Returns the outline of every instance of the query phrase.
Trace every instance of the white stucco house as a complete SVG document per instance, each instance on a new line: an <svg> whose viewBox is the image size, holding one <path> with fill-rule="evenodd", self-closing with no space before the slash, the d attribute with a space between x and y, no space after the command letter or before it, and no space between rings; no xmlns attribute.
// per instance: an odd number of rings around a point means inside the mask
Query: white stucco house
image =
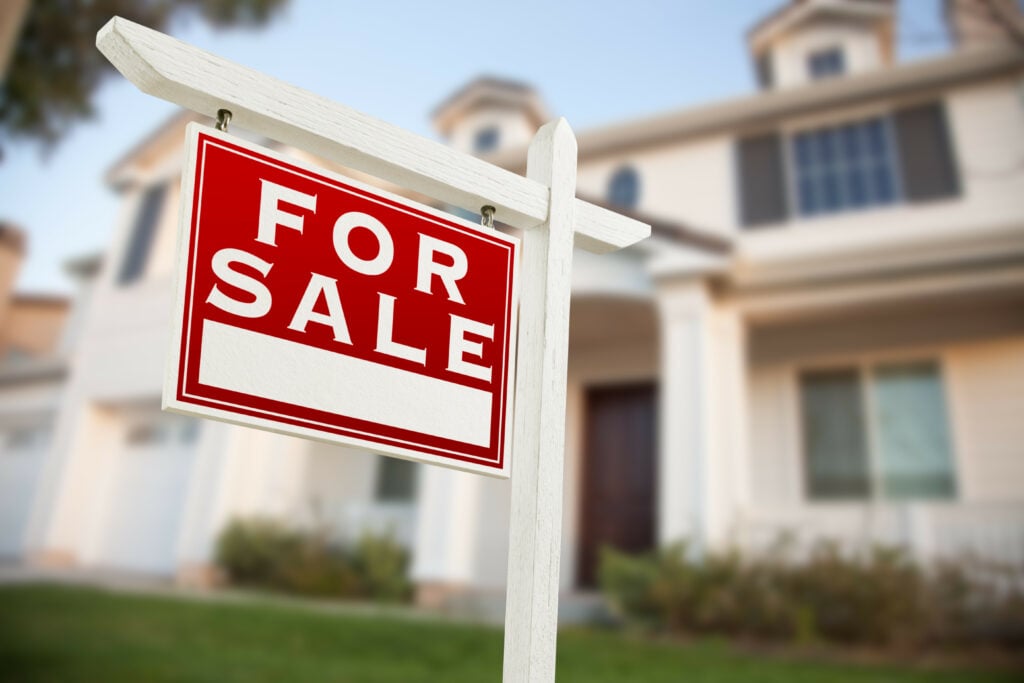
<svg viewBox="0 0 1024 683"><path fill-rule="evenodd" d="M957 44L947 55L908 64L894 61L895 3L882 0L805 0L786 3L751 30L747 40L762 89L746 97L579 132L579 194L653 223L652 239L612 256L575 255L569 366L562 584L566 592L593 587L597 548L606 543L637 551L687 538L700 547L763 547L784 532L805 543L819 538L904 545L921 560L969 553L1024 565L1024 48L1013 24L982 21L969 0L946 3ZM184 125L193 116L181 113L141 143L110 171L109 183L125 200L113 242L76 312L76 342L67 355L67 378L52 405L53 437L38 453L38 474L25 490L17 555L37 563L130 569L194 581L207 577L215 535L235 515L264 514L328 523L341 537L389 527L410 550L421 601L437 604L467 593L500 595L506 577L509 483L159 411L171 302L171 277ZM529 86L483 77L450 96L432 113L439 133L453 146L522 172L527 142L549 113Z"/></svg>

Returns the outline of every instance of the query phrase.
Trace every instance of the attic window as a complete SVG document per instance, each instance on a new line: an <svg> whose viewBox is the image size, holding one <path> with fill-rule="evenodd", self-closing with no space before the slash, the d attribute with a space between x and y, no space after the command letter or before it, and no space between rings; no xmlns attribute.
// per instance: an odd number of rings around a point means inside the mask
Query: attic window
<svg viewBox="0 0 1024 683"><path fill-rule="evenodd" d="M480 154L491 152L498 147L499 139L499 130L495 127L491 126L477 131L474 140L473 148L475 153Z"/></svg>
<svg viewBox="0 0 1024 683"><path fill-rule="evenodd" d="M608 202L614 206L629 209L635 208L638 204L640 187L639 176L636 170L630 166L624 166L616 170L612 176L608 186Z"/></svg>
<svg viewBox="0 0 1024 683"><path fill-rule="evenodd" d="M843 52L837 47L831 47L829 48L815 51L810 53L808 57L808 67L810 75L813 80L817 80L839 76L845 73L845 62Z"/></svg>

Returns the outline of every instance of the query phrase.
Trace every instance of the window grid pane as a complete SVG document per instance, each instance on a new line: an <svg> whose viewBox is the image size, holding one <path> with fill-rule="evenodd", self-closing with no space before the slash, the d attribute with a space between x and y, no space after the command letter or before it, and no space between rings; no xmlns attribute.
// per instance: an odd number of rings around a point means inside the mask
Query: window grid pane
<svg viewBox="0 0 1024 683"><path fill-rule="evenodd" d="M807 492L810 499L865 498L869 495L869 468L863 405L859 375L855 368L803 373L800 379Z"/></svg>
<svg viewBox="0 0 1024 683"><path fill-rule="evenodd" d="M417 468L415 463L408 461L386 456L378 456L378 464L375 496L377 501L384 502L412 502L415 498Z"/></svg>
<svg viewBox="0 0 1024 683"><path fill-rule="evenodd" d="M806 216L892 203L898 198L888 131L883 119L877 118L862 122L798 133L794 136L792 154L796 172L797 204L800 214Z"/></svg>
<svg viewBox="0 0 1024 683"><path fill-rule="evenodd" d="M951 498L955 493L952 459L942 384L936 362L889 364L877 367L873 374L873 401L878 442L881 489L882 495L888 499L927 498Z"/></svg>

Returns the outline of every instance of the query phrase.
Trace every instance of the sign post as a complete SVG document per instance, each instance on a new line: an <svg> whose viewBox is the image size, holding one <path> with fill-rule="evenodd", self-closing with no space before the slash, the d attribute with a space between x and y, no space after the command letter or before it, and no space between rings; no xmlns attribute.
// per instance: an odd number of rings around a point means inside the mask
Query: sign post
<svg viewBox="0 0 1024 683"><path fill-rule="evenodd" d="M554 681L561 547L566 383L577 149L575 137L564 118L541 127L528 149L527 176L550 187L550 212L546 223L524 234L524 255L519 369L517 374L514 443L516 462L512 484L503 675L504 682Z"/></svg>
<svg viewBox="0 0 1024 683"><path fill-rule="evenodd" d="M97 46L115 67L143 91L214 118L221 109L230 110L234 124L463 209L474 210L489 204L503 223L524 230L516 387L513 414L513 469L504 666L505 683L554 681L558 600L569 305L573 246L604 254L633 244L650 235L650 226L575 198L576 140L564 118L541 127L530 146L526 178L459 152L116 16L97 33Z"/></svg>

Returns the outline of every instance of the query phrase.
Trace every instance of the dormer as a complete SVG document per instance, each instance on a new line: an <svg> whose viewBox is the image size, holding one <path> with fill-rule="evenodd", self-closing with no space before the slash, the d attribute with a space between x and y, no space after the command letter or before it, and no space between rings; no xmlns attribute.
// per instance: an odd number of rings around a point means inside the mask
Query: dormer
<svg viewBox="0 0 1024 683"><path fill-rule="evenodd" d="M435 108L431 118L435 128L453 148L480 156L484 156L500 150L528 145L538 127L550 117L536 92L528 86L517 82L490 77L481 77L472 81L454 93Z"/></svg>
<svg viewBox="0 0 1024 683"><path fill-rule="evenodd" d="M792 0L752 27L748 34L748 41L761 87L765 89L795 87L826 79L865 72L891 65L894 53L894 0Z"/></svg>

